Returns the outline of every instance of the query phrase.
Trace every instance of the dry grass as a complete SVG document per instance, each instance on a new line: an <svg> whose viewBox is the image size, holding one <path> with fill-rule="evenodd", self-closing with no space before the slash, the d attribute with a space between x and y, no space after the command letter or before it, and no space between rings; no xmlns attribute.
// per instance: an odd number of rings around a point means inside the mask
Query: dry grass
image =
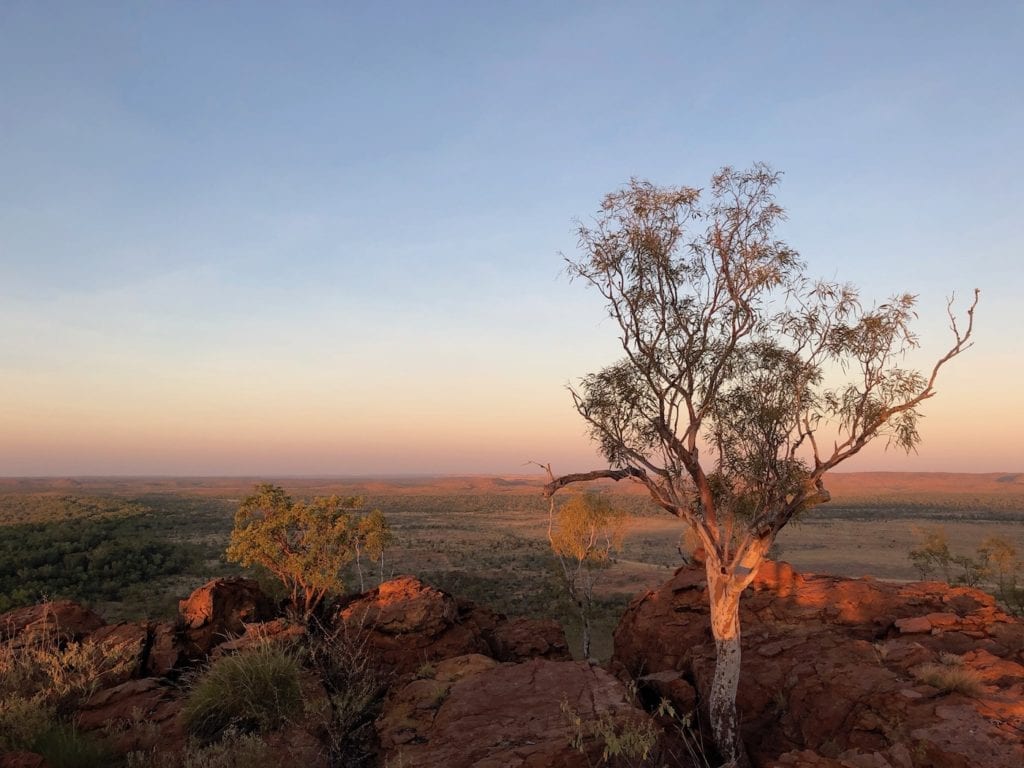
<svg viewBox="0 0 1024 768"><path fill-rule="evenodd" d="M96 690L103 680L129 672L136 663L134 653L105 643L65 641L58 628L52 627L0 643L0 752L23 750L39 752L45 756L48 764L55 767L106 765L110 759L102 745L78 733L68 721L69 715Z"/></svg>
<svg viewBox="0 0 1024 768"><path fill-rule="evenodd" d="M943 652L939 658L939 663L925 663L912 670L913 675L922 682L944 692L955 692L970 696L976 696L982 692L982 679L979 673L965 666L961 657L954 654Z"/></svg>

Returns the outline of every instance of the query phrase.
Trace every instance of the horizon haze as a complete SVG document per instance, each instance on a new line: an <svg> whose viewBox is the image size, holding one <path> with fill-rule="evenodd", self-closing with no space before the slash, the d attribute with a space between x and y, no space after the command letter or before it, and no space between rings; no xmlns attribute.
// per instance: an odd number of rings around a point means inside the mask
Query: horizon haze
<svg viewBox="0 0 1024 768"><path fill-rule="evenodd" d="M596 294L565 277L561 254L575 254L574 220L590 220L605 195L638 176L662 185L706 186L715 169L764 161L785 174L777 196L789 217L780 234L808 261L808 275L856 284L869 304L908 290L918 296L920 346L907 365L926 368L949 347L945 299L955 293L961 313L980 287L974 347L943 370L922 422L919 454L885 452L879 440L842 471L1011 473L1021 469L1023 355L1017 331L1023 287L1020 213L1024 208L1023 4L1006 1L981 5L857 3L623 5L609 2L544 4L225 5L41 2L0 6L0 477L519 475L535 460L566 472L603 467L564 386L620 358L615 329Z"/></svg>

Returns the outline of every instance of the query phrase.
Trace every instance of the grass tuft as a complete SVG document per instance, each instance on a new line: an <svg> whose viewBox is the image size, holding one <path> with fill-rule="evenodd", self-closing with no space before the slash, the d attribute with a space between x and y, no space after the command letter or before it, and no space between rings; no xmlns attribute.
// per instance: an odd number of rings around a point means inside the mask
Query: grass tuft
<svg viewBox="0 0 1024 768"><path fill-rule="evenodd" d="M268 644L237 654L216 660L197 681L189 695L183 713L186 729L194 736L207 739L216 738L232 726L242 732L265 732L277 729L302 714L303 706L299 675L300 665L293 655Z"/></svg>
<svg viewBox="0 0 1024 768"><path fill-rule="evenodd" d="M953 654L943 652L940 656L940 663L926 663L916 667L913 671L914 676L922 682L944 692L956 692L970 696L976 696L982 691L982 679L979 673L965 666L961 657Z"/></svg>
<svg viewBox="0 0 1024 768"><path fill-rule="evenodd" d="M210 744L202 744L194 739L190 739L182 751L138 751L129 753L126 757L125 768L249 768L274 764L273 757L264 741L257 735L240 733L232 728L228 728L219 740Z"/></svg>

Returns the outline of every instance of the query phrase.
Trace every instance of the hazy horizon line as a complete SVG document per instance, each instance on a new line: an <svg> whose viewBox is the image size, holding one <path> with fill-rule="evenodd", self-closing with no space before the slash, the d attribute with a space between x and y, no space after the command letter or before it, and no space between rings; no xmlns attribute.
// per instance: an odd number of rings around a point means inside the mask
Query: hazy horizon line
<svg viewBox="0 0 1024 768"><path fill-rule="evenodd" d="M318 473L303 474L265 473L215 474L173 474L151 473L121 474L96 474L0 475L0 480L55 480L166 479L210 480L221 479L229 480L279 478L285 480L376 480L442 478L539 478L541 474L485 472L404 472L400 473L364 473L342 474ZM866 475L870 474L909 475L967 475L974 476L997 475L1022 475L1024 471L1006 470L975 471L923 470L834 470L827 475Z"/></svg>

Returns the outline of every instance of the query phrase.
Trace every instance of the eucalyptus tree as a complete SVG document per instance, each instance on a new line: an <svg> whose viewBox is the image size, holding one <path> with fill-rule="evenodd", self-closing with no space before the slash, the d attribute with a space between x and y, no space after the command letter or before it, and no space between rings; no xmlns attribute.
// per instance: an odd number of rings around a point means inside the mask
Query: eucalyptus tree
<svg viewBox="0 0 1024 768"><path fill-rule="evenodd" d="M549 543L559 563L566 591L578 614L581 628L581 650L584 660L591 657L592 624L595 601L595 589L602 573L613 564L614 554L622 550L627 524L627 515L604 497L593 493L573 495L556 509L553 495L549 510L548 537Z"/></svg>
<svg viewBox="0 0 1024 768"><path fill-rule="evenodd" d="M800 256L775 233L785 214L774 198L780 175L761 163L741 172L727 167L714 174L708 189L657 186L639 179L605 197L593 222L579 224L579 256L567 259L570 275L599 291L615 324L624 357L570 387L573 402L610 467L553 478L544 491L549 496L571 483L606 478L642 483L656 504L687 523L704 548L712 630L718 656L708 705L713 732L727 766L742 761L735 702L740 670L739 600L779 532L795 517L830 499L825 476L876 439L910 452L919 444L920 405L933 396L940 369L970 346L978 293L959 322L951 300L946 307L953 341L925 372L905 367L905 355L919 344L912 329L917 297L906 293L869 307L849 284L810 280Z"/></svg>
<svg viewBox="0 0 1024 768"><path fill-rule="evenodd" d="M237 510L226 556L228 560L246 566L260 565L279 579L287 590L292 608L308 620L328 594L341 592L344 588L342 570L352 560L355 548L353 513L364 505L361 497L318 497L309 502L294 500L280 487L265 482L257 486L254 493L244 499Z"/></svg>

